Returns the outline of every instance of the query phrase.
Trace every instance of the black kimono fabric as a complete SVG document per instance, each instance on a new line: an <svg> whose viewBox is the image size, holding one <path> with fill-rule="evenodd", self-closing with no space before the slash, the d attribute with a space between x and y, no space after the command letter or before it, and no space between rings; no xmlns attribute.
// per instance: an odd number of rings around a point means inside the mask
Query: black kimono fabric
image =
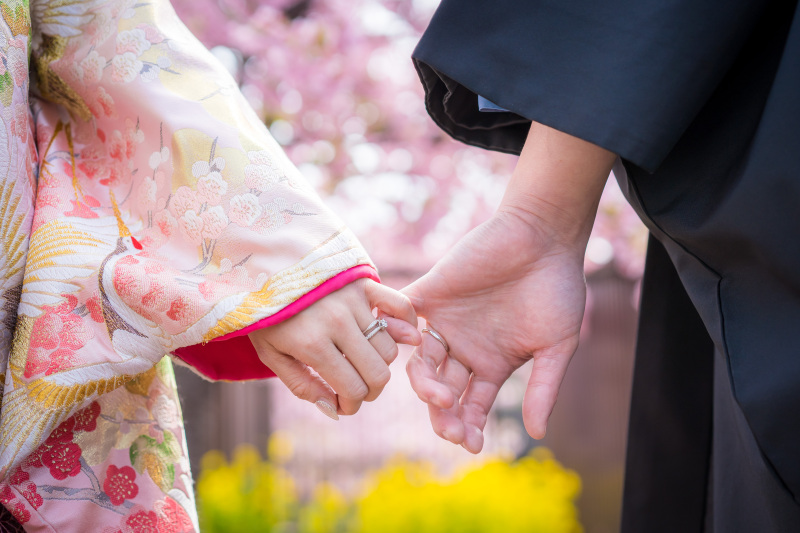
<svg viewBox="0 0 800 533"><path fill-rule="evenodd" d="M414 53L414 61L426 90L426 104L433 119L454 138L489 149L519 153L531 119L601 146L621 156L615 171L625 194L651 231L644 285L632 404L622 525L623 532L749 532L800 531L800 157L800 22L796 1L736 0L713 2L706 0L444 0ZM477 93L506 109L508 113L479 113Z"/></svg>

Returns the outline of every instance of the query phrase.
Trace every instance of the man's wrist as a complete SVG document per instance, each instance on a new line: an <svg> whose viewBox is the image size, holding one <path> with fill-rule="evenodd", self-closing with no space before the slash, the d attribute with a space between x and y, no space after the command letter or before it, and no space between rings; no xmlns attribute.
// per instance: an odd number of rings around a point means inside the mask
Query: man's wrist
<svg viewBox="0 0 800 533"><path fill-rule="evenodd" d="M540 124L533 122L532 126L498 212L518 217L545 237L552 239L563 245L583 251L591 231L600 197L616 156L603 148Z"/></svg>

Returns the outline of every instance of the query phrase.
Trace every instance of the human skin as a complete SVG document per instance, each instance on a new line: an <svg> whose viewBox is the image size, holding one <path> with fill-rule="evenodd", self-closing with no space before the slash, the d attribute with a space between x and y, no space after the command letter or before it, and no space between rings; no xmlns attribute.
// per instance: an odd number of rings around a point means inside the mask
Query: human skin
<svg viewBox="0 0 800 533"><path fill-rule="evenodd" d="M587 296L582 262L601 194L616 155L596 145L534 122L497 212L462 239L424 276L404 289L418 313L445 338L450 348L449 355L441 344L427 333L406 366L412 386L420 399L428 404L432 427L438 435L476 454L481 450L488 413L503 382L526 361L534 360L523 403L523 418L528 434L537 439L544 437L548 421L569 362L576 349Z"/></svg>
<svg viewBox="0 0 800 533"><path fill-rule="evenodd" d="M368 279L360 279L322 298L296 315L278 324L249 333L249 337L260 358L297 397L312 402L326 415L335 419L341 414L350 415L358 411L362 402L376 399L390 378L389 364L396 358L398 351L396 341L417 346L421 341L416 314L407 297L396 291ZM362 332L375 318L372 311L376 307L388 323L388 328L367 340Z"/></svg>

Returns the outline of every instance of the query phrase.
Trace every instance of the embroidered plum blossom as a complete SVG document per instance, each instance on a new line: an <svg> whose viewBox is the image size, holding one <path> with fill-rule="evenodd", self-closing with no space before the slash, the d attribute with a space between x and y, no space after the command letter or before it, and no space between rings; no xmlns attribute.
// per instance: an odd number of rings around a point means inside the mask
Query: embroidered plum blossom
<svg viewBox="0 0 800 533"><path fill-rule="evenodd" d="M81 76L84 83L89 84L94 84L100 81L102 77L104 69L107 63L107 59L99 54L96 50L92 50L88 55L81 60L79 64Z"/></svg>
<svg viewBox="0 0 800 533"><path fill-rule="evenodd" d="M149 64L144 64L141 73L141 77L142 81L146 82L150 82L155 80L159 77L160 73L160 69L157 65Z"/></svg>
<svg viewBox="0 0 800 533"><path fill-rule="evenodd" d="M99 118L114 116L114 100L101 85L94 93L94 97L89 99L87 102L93 115Z"/></svg>
<svg viewBox="0 0 800 533"><path fill-rule="evenodd" d="M22 494L34 509L38 509L43 503L43 499L41 495L37 492L37 488L36 484L32 482L27 482L23 487Z"/></svg>
<svg viewBox="0 0 800 533"><path fill-rule="evenodd" d="M182 234L191 242L194 244L200 244L203 239L203 234L204 220L193 210L187 210L180 219L179 223Z"/></svg>
<svg viewBox="0 0 800 533"><path fill-rule="evenodd" d="M27 46L19 39L15 39L10 42L11 46L7 47L7 54L6 61L8 64L8 68L17 87L21 87L28 79Z"/></svg>
<svg viewBox="0 0 800 533"><path fill-rule="evenodd" d="M154 511L149 511L140 506L135 506L130 514L122 522L122 533L159 533L158 517Z"/></svg>
<svg viewBox="0 0 800 533"><path fill-rule="evenodd" d="M75 425L76 425L76 420L74 417L70 417L54 429L47 438L45 442L52 445L58 443L68 443L73 441Z"/></svg>
<svg viewBox="0 0 800 533"><path fill-rule="evenodd" d="M150 291L143 296L141 302L143 307L160 312L166 311L169 306L169 302L164 284L154 280L150 287Z"/></svg>
<svg viewBox="0 0 800 533"><path fill-rule="evenodd" d="M269 277L267 273L262 272L254 279L250 277L247 268L242 265L232 266L230 259L224 258L220 263L219 272L217 275L200 283L198 288L202 296L209 301L216 301L228 295L244 291L248 292L257 290L263 287Z"/></svg>
<svg viewBox="0 0 800 533"><path fill-rule="evenodd" d="M185 509L175 500L167 496L164 500L159 500L154 503L154 508L157 515L159 524L159 532L180 533L192 533L194 529L191 519Z"/></svg>
<svg viewBox="0 0 800 533"><path fill-rule="evenodd" d="M200 203L195 192L187 186L180 186L175 192L170 199L169 206L169 210L175 218L180 218L189 210L195 211L199 210Z"/></svg>
<svg viewBox="0 0 800 533"><path fill-rule="evenodd" d="M158 228L159 232L166 237L171 237L177 224L177 221L169 211L163 210L165 211L160 211L154 216L153 221L154 226Z"/></svg>
<svg viewBox="0 0 800 533"><path fill-rule="evenodd" d="M136 145L144 141L144 133L140 130L130 121L126 121L127 125L124 135L120 130L114 130L110 137L108 145L108 153L112 158L121 162L125 162L133 158L136 152Z"/></svg>
<svg viewBox="0 0 800 533"><path fill-rule="evenodd" d="M129 255L118 260L114 268L112 282L117 293L127 301L134 301L138 299L140 295L148 292L150 280L149 277L141 275L139 261L134 257Z"/></svg>
<svg viewBox="0 0 800 533"><path fill-rule="evenodd" d="M143 179L139 191L139 200L141 208L147 211L155 210L157 199L157 182L153 179L148 177Z"/></svg>
<svg viewBox="0 0 800 533"><path fill-rule="evenodd" d="M20 524L24 524L30 521L31 515L30 511L25 509L24 505L21 501L17 501L13 508L9 509L9 510L14 516Z"/></svg>
<svg viewBox="0 0 800 533"><path fill-rule="evenodd" d="M192 166L192 175L196 178L200 178L208 174L213 171L221 172L225 167L225 159L216 156L210 164L206 161L196 161Z"/></svg>
<svg viewBox="0 0 800 533"><path fill-rule="evenodd" d="M221 206L215 206L204 212L201 216L203 220L203 230L202 234L204 238L211 239L217 239L229 223L228 218Z"/></svg>
<svg viewBox="0 0 800 533"><path fill-rule="evenodd" d="M81 448L74 442L58 442L53 444L45 451L41 455L41 461L43 465L49 468L51 476L58 480L63 480L69 477L77 476L81 469L80 461L81 453Z"/></svg>
<svg viewBox="0 0 800 533"><path fill-rule="evenodd" d="M179 297L172 301L169 309L166 314L171 320L183 323L187 318L189 311L187 302L183 297Z"/></svg>
<svg viewBox="0 0 800 533"><path fill-rule="evenodd" d="M258 151L249 151L247 155L249 160L252 165L263 165L272 166L274 157L269 151L264 150L260 150Z"/></svg>
<svg viewBox="0 0 800 533"><path fill-rule="evenodd" d="M141 29L135 27L134 29L120 32L117 36L116 41L116 53L120 55L130 53L137 57L151 48L151 44L147 39L145 32Z"/></svg>
<svg viewBox="0 0 800 533"><path fill-rule="evenodd" d="M277 198L272 202L266 204L264 209L265 215L254 225L253 229L262 234L268 234L272 233L281 227L291 222L293 215L299 215L306 214L305 208L302 204L298 203L293 204L290 210L287 201L283 198Z"/></svg>
<svg viewBox="0 0 800 533"><path fill-rule="evenodd" d="M25 465L38 468L44 466L49 468L51 476L58 480L76 476L81 471L80 462L81 450L79 446L73 442L73 432L76 422L74 418L70 417L59 425L26 461Z"/></svg>
<svg viewBox="0 0 800 533"><path fill-rule="evenodd" d="M145 34L145 38L152 44L157 44L163 42L164 39L163 36L158 29L151 25L142 23L137 26L137 28L142 30Z"/></svg>
<svg viewBox="0 0 800 533"><path fill-rule="evenodd" d="M77 315L70 312L60 316L62 323L62 327L60 333L61 347L74 351L84 346L89 339L93 338L94 335L92 330L86 327L82 319Z"/></svg>
<svg viewBox="0 0 800 533"><path fill-rule="evenodd" d="M161 148L161 150L152 153L149 159L149 165L151 169L155 170L159 165L168 161L170 154L169 148L165 146Z"/></svg>
<svg viewBox="0 0 800 533"><path fill-rule="evenodd" d="M95 322L100 323L104 322L104 318L100 301L98 296L94 296L88 300L85 305L90 313L91 319Z"/></svg>
<svg viewBox="0 0 800 533"><path fill-rule="evenodd" d="M177 407L174 401L162 393L152 403L151 409L159 426L163 429L173 428L180 424L180 420Z"/></svg>
<svg viewBox="0 0 800 533"><path fill-rule="evenodd" d="M112 464L108 466L106 473L106 478L103 484L103 490L108 496L113 505L120 505L127 499L131 499L135 498L139 491L139 487L135 482L136 474L135 470L129 466L124 466L120 468Z"/></svg>
<svg viewBox="0 0 800 533"><path fill-rule="evenodd" d="M74 430L90 432L95 430L97 426L97 420L100 414L101 410L99 403L95 401L87 407L76 412L73 416L75 423Z"/></svg>
<svg viewBox="0 0 800 533"><path fill-rule="evenodd" d="M10 128L13 134L22 142L26 142L29 134L31 120L29 108L27 105L17 104L14 107L13 117L10 124Z"/></svg>
<svg viewBox="0 0 800 533"><path fill-rule="evenodd" d="M266 151L248 151L248 157L251 163L245 167L245 184L249 189L264 192L268 190L280 181L286 177L280 165L276 164L272 156Z"/></svg>
<svg viewBox="0 0 800 533"><path fill-rule="evenodd" d="M6 485L0 491L0 504L6 505L12 501L16 498L16 496L13 491L10 487Z"/></svg>
<svg viewBox="0 0 800 533"><path fill-rule="evenodd" d="M129 83L134 80L141 71L143 67L143 63L130 51L120 55L115 55L112 61L113 68L111 78L112 82L123 84Z"/></svg>
<svg viewBox="0 0 800 533"><path fill-rule="evenodd" d="M34 324L24 376L30 377L41 372L49 375L69 365L74 357L74 352L84 346L94 335L93 331L85 324L81 317L73 313L77 305L77 298L72 295L64 295L66 301L57 307L43 306L44 314L37 318Z"/></svg>
<svg viewBox="0 0 800 533"><path fill-rule="evenodd" d="M166 56L159 56L156 60L157 65L162 69L166 69L172 66L172 61Z"/></svg>
<svg viewBox="0 0 800 533"><path fill-rule="evenodd" d="M200 201L212 206L218 205L222 197L227 192L228 184L220 173L215 171L208 174L197 181L197 187L198 197Z"/></svg>
<svg viewBox="0 0 800 533"><path fill-rule="evenodd" d="M65 213L66 216L85 218L98 218L98 216L89 206L82 202L74 200L69 200L73 204L73 208Z"/></svg>
<svg viewBox="0 0 800 533"><path fill-rule="evenodd" d="M28 472L18 467L13 470L11 475L9 478L9 482L13 485L20 485L29 480L30 476Z"/></svg>
<svg viewBox="0 0 800 533"><path fill-rule="evenodd" d="M229 217L232 222L242 227L248 227L252 225L262 212L262 208L257 197L253 194L248 193L235 196L230 200L230 208Z"/></svg>

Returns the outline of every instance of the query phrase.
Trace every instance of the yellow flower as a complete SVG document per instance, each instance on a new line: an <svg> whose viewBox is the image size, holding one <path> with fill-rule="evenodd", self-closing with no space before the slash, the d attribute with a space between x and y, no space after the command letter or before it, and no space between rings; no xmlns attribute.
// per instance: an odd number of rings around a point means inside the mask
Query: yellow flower
<svg viewBox="0 0 800 533"><path fill-rule="evenodd" d="M275 463L285 463L291 455L290 442L277 434L269 443L269 460L264 461L253 447L239 448L230 464L220 452L211 452L202 459L202 472L197 484L198 502L203 532L242 531L274 532L291 530L300 533L445 533L582 533L575 502L580 492L580 480L576 473L565 469L544 448L537 448L528 456L512 463L498 458L464 469L449 477L440 477L429 463L396 459L368 477L364 491L355 499L348 499L330 483L319 483L308 502L298 501L294 482L288 472Z"/></svg>

